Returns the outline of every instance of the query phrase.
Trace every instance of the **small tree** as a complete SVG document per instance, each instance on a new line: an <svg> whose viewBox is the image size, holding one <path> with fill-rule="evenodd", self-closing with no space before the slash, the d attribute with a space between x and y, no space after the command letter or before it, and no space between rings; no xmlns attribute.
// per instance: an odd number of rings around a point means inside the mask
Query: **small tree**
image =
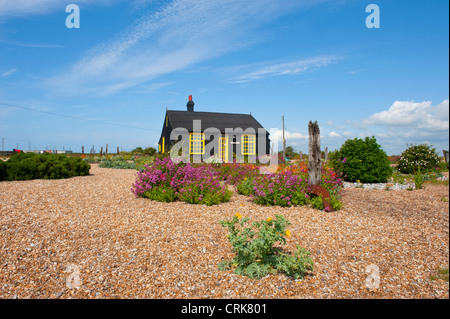
<svg viewBox="0 0 450 319"><path fill-rule="evenodd" d="M368 183L373 183L386 182L388 178L392 175L392 168L390 167L390 163L386 154L377 143L375 137L366 137L364 140L356 138L352 140L347 140L341 147L341 149L334 152L331 157L331 162L334 169L343 173L345 181L353 182L358 181Z"/></svg>

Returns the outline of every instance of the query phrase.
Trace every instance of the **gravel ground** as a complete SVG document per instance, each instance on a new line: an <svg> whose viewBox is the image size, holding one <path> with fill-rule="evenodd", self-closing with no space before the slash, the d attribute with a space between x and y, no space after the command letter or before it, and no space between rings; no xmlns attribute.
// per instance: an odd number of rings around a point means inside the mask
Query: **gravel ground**
<svg viewBox="0 0 450 319"><path fill-rule="evenodd" d="M277 207L264 207L251 203L245 196L233 195L231 202L210 207L180 203L160 203L136 197L129 191L137 171L107 169L92 165L91 175L63 180L40 180L0 183L0 298L312 298L449 298L449 285L446 281L429 279L440 268L449 268L449 190L447 186L429 185L425 190L405 191L392 191L350 188L345 190L344 207L340 212L328 213L304 207L281 208ZM292 235L284 248L293 252L297 243L311 252L315 267L314 273L299 281L295 281L283 275L268 276L258 280L236 275L231 271L219 271L217 265L222 259L232 259L233 253L226 237L226 231L217 221L230 218L238 212L255 220L282 214L293 224L289 227ZM377 274L375 269L379 269L379 287L366 285L366 280Z"/></svg>

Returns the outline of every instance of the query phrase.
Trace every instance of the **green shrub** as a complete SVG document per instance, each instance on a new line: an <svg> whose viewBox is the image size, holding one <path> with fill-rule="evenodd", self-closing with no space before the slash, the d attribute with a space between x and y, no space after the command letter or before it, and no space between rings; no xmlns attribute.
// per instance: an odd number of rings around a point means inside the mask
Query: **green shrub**
<svg viewBox="0 0 450 319"><path fill-rule="evenodd" d="M136 169L137 165L133 162L129 162L120 158L112 158L114 159L106 160L104 161L99 164L99 167L104 168L123 169Z"/></svg>
<svg viewBox="0 0 450 319"><path fill-rule="evenodd" d="M67 178L75 176L83 176L89 174L90 165L85 162L80 158L72 157L68 157L64 155L59 155L47 153L46 154L20 153L13 156L5 163L6 174L2 180L19 180L42 179L56 179Z"/></svg>
<svg viewBox="0 0 450 319"><path fill-rule="evenodd" d="M254 191L253 186L254 188L253 182L253 178L245 178L244 180L237 185L237 190L239 194L246 195L246 196L254 194Z"/></svg>
<svg viewBox="0 0 450 319"><path fill-rule="evenodd" d="M428 171L436 169L439 165L440 161L439 157L436 153L436 149L427 144L421 144L419 145L414 145L407 148L400 156L397 169L402 173L407 174L412 174L418 170L419 166L422 171Z"/></svg>
<svg viewBox="0 0 450 319"><path fill-rule="evenodd" d="M233 268L236 274L243 275L253 278L260 278L266 275L280 272L296 279L303 278L307 272L313 270L313 263L308 252L297 246L297 251L292 255L285 253L278 247L273 246L278 243L283 245L286 241L286 237L290 238L290 231L285 229L290 223L281 215L276 215L275 219L268 218L267 220L258 221L247 227L245 225L249 220L249 218L242 218L241 214L236 214L232 220L220 221L220 224L228 229L229 233L228 237L231 244L236 255L233 260L225 260L218 264L219 269L224 270Z"/></svg>
<svg viewBox="0 0 450 319"><path fill-rule="evenodd" d="M2 160L0 160L0 181L6 180L7 176L7 166L6 162L5 162Z"/></svg>
<svg viewBox="0 0 450 319"><path fill-rule="evenodd" d="M422 176L421 172L420 165L417 171L414 176L414 181L416 190L417 189L423 189L424 187L423 185L425 181L423 175Z"/></svg>
<svg viewBox="0 0 450 319"><path fill-rule="evenodd" d="M366 137L364 140L356 138L352 140L347 140L338 151L334 152L331 161L334 170L337 171L342 172L346 181L353 182L359 181L363 183L377 183L386 182L391 175L393 170L390 166L390 163L386 154L377 143L375 137Z"/></svg>

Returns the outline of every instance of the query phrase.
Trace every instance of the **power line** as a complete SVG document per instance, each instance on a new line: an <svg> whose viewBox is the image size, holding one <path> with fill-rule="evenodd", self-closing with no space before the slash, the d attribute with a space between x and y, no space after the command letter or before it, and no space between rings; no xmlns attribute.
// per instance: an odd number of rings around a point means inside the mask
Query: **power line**
<svg viewBox="0 0 450 319"><path fill-rule="evenodd" d="M69 118L86 121L94 122L103 124L119 126L129 128L144 130L150 131L159 132L160 130L151 129L138 127L130 126L122 124L103 121L83 118L71 115L57 113L53 112L38 110L26 107L14 105L2 102L0 102L1 105L6 105L4 106L10 107L28 110L57 116Z"/></svg>

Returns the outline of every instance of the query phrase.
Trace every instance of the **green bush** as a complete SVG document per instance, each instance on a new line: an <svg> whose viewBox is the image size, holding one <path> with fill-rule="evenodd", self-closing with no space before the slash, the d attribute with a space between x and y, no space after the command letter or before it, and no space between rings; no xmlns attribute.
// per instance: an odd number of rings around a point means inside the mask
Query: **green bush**
<svg viewBox="0 0 450 319"><path fill-rule="evenodd" d="M254 188L253 182L253 178L245 178L244 180L237 185L237 190L239 194L246 195L246 196L253 195L254 193L254 191L253 186Z"/></svg>
<svg viewBox="0 0 450 319"><path fill-rule="evenodd" d="M222 270L230 269L234 268L235 273L239 275L243 275L253 278L260 278L266 275L280 272L296 279L303 278L307 272L313 270L313 263L309 253L297 245L297 251L292 255L285 253L280 248L273 246L277 243L286 243L286 237L290 238L290 231L285 229L290 223L281 215L276 215L275 219L269 218L265 220L254 222L251 226L245 227L250 218L242 218L241 214L236 214L232 220L220 221L220 224L228 229L229 233L228 237L231 244L236 255L233 260L226 260L219 263L218 267Z"/></svg>
<svg viewBox="0 0 450 319"><path fill-rule="evenodd" d="M439 167L440 160L438 155L436 154L436 150L427 144L421 144L419 145L414 145L407 148L400 156L397 169L402 173L407 174L412 174L416 172L419 168L423 171L427 171L434 170Z"/></svg>
<svg viewBox="0 0 450 319"><path fill-rule="evenodd" d="M7 166L6 162L5 162L2 160L0 160L0 181L6 180L7 176Z"/></svg>
<svg viewBox="0 0 450 319"><path fill-rule="evenodd" d="M379 183L386 182L393 172L386 154L377 143L375 137L366 137L364 140L356 138L352 140L348 140L341 146L340 150L334 152L331 161L334 170L337 171L342 172L345 180L351 182L359 181L363 183Z"/></svg>
<svg viewBox="0 0 450 319"><path fill-rule="evenodd" d="M104 168L123 169L136 169L137 165L133 162L129 162L123 159L114 157L113 159L109 159L104 161L99 164L99 167Z"/></svg>
<svg viewBox="0 0 450 319"><path fill-rule="evenodd" d="M72 157L68 157L64 155L59 155L47 153L43 154L25 153L20 153L13 156L3 164L3 169L7 173L0 173L0 177L3 174L3 176L0 180L19 180L42 179L56 179L67 178L75 176L83 176L89 174L90 165L85 162L80 158Z"/></svg>

